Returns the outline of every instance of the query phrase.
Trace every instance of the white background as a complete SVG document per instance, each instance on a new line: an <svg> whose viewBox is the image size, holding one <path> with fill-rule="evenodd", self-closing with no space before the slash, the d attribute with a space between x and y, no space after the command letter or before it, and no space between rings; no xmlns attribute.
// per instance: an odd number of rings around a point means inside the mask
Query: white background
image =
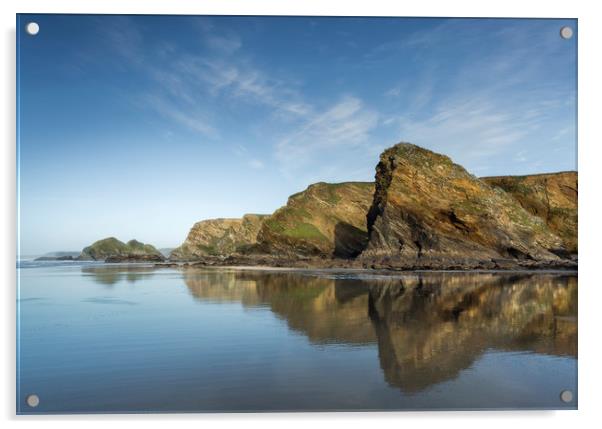
<svg viewBox="0 0 602 429"><path fill-rule="evenodd" d="M40 424L47 428L123 426L141 424L150 429L175 424L185 426L246 426L251 428L324 426L343 425L347 427L388 426L464 428L473 427L484 428L538 426L565 428L576 426L602 426L602 402L600 369L602 365L601 344L602 285L599 280L602 261L599 253L602 191L599 185L602 172L600 156L602 113L600 83L601 78L602 23L594 0L541 1L509 0L494 2L460 0L438 1L387 2L379 0L316 1L220 0L203 1L179 0L79 0L27 1L1 0L2 39L1 96L2 143L0 157L1 236L0 260L2 299L2 383L0 394L1 418L11 426L27 427ZM579 275L579 411L551 412L482 412L328 413L205 415L41 416L37 417L15 416L15 258L16 250L15 102L15 15L19 13L119 13L180 14L360 15L496 17L558 17L579 19L579 219L580 268Z"/></svg>

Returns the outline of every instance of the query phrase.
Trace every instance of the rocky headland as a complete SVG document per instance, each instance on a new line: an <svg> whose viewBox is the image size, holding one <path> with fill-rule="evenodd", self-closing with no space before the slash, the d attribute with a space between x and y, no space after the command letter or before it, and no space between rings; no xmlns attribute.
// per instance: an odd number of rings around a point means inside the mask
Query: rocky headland
<svg viewBox="0 0 602 429"><path fill-rule="evenodd" d="M512 176L477 178L448 157L408 143L399 143L383 152L376 168L375 182L316 183L289 198L287 204L270 215L246 215L241 219L218 219L202 221L194 225L184 243L169 256L172 261L187 261L200 266L257 265L306 268L361 268L399 270L434 269L577 269L577 172L569 172L524 176Z"/></svg>
<svg viewBox="0 0 602 429"><path fill-rule="evenodd" d="M157 262L159 266L182 264L197 266L231 266L242 265L305 268L351 268L386 270L561 269L577 269L577 172L565 172L522 176L476 177L448 157L409 143L399 143L383 152L376 167L375 182L316 183L289 197L287 203L272 214L247 214L240 218L223 218L202 220L194 224L183 243L166 257L154 247L134 240L124 243L112 237L97 242L83 250L77 259L113 262Z"/></svg>
<svg viewBox="0 0 602 429"><path fill-rule="evenodd" d="M287 204L264 221L258 234L256 251L263 254L292 259L301 259L309 257L334 258L348 259L358 256L364 249L368 241L366 214L373 198L374 184L361 182L327 183L320 182L311 185L305 190L289 197Z"/></svg>
<svg viewBox="0 0 602 429"><path fill-rule="evenodd" d="M244 253L257 244L258 233L267 215L255 214L247 214L240 218L223 218L204 220L196 223L191 229L183 244L171 252L170 257L171 261L184 261L197 260L204 257L221 257L234 254Z"/></svg>
<svg viewBox="0 0 602 429"><path fill-rule="evenodd" d="M447 157L408 143L402 143L384 151L376 168L374 200L367 217L370 240L360 258L375 267L406 268L502 268L506 266L544 266L549 267L570 265L561 257L568 253L562 239L551 230L542 218L526 210L513 195L472 175Z"/></svg>
<svg viewBox="0 0 602 429"><path fill-rule="evenodd" d="M60 251L56 251L58 252L53 252L47 253L39 257L35 258L35 261L70 261L77 260L78 256L79 256L80 252Z"/></svg>

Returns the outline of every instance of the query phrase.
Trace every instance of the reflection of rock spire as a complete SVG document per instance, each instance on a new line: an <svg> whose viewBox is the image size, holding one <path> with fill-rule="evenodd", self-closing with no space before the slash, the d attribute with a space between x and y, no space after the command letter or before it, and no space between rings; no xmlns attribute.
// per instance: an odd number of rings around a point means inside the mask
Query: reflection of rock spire
<svg viewBox="0 0 602 429"><path fill-rule="evenodd" d="M379 356L386 380L392 385L408 392L413 392L455 377L461 370L469 367L479 355L489 348L508 350L524 350L563 355L576 355L576 324L572 321L576 313L576 278L539 275L511 277L504 275L463 274L453 275L447 273L422 275L370 286L370 313L378 336Z"/></svg>

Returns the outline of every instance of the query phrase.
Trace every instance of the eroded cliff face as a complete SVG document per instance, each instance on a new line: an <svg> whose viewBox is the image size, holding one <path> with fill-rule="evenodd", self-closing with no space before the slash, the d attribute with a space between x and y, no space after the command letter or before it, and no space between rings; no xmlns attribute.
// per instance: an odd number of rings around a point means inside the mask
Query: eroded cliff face
<svg viewBox="0 0 602 429"><path fill-rule="evenodd" d="M408 143L401 143L384 151L376 168L376 182L317 183L290 197L286 205L270 215L246 215L241 219L216 219L200 221L192 227L185 242L171 253L170 259L194 261L208 265L258 265L295 266L306 263L313 267L326 266L396 269L467 269L576 268L577 234L577 173L564 173L517 177L495 177L480 179L472 175L447 157Z"/></svg>
<svg viewBox="0 0 602 429"><path fill-rule="evenodd" d="M109 237L98 241L83 249L78 259L83 260L91 260L111 262L146 261L153 262L159 262L165 259L161 253L153 246L149 244L145 244L136 240L131 240L125 243L113 237Z"/></svg>
<svg viewBox="0 0 602 429"><path fill-rule="evenodd" d="M184 243L170 253L170 260L193 260L200 257L209 256L224 256L244 252L250 247L256 244L258 233L267 215L247 214L240 218L228 219L224 218L205 220L196 223L191 229Z"/></svg>
<svg viewBox="0 0 602 429"><path fill-rule="evenodd" d="M365 248L368 238L367 232L366 215L372 202L374 187L373 183L357 182L347 182L338 184L318 183L309 186L305 191L292 195L288 200L287 205L279 209L264 222L258 236L258 244L262 252L287 256L321 256L347 258L355 257Z"/></svg>
<svg viewBox="0 0 602 429"><path fill-rule="evenodd" d="M528 212L511 195L476 178L447 157L408 143L400 143L382 153L376 169L376 179L374 199L368 215L369 244L362 255L364 261L386 259L391 266L430 267L457 265L465 268L497 258L519 260L554 261L565 250L561 239L553 233L541 218Z"/></svg>
<svg viewBox="0 0 602 429"><path fill-rule="evenodd" d="M578 199L578 177L577 172L560 172L558 173L542 174L519 176L508 176L486 177L481 179L489 184L500 188L509 193L518 200L522 207L530 213L543 219L549 228L561 238L568 252L576 254L578 250L578 239L577 235L578 213L577 209Z"/></svg>

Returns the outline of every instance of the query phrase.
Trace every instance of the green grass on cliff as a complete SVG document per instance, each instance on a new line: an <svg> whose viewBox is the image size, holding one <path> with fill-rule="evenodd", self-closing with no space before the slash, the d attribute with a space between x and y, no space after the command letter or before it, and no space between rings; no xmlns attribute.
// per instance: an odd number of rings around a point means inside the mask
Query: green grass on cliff
<svg viewBox="0 0 602 429"><path fill-rule="evenodd" d="M300 221L291 224L279 222L277 219L270 219L266 221L265 225L275 233L298 239L316 240L326 240L327 238L313 225L309 223Z"/></svg>
<svg viewBox="0 0 602 429"><path fill-rule="evenodd" d="M515 207L509 207L508 214L510 218L513 223L527 228L535 232L542 234L549 234L550 232L548 229L544 220L528 212L519 205Z"/></svg>
<svg viewBox="0 0 602 429"><path fill-rule="evenodd" d="M494 185L502 188L503 190L512 194L517 194L527 196L534 192L533 186L528 186L524 184L524 177L522 176L513 177L505 178L500 182L499 182Z"/></svg>
<svg viewBox="0 0 602 429"><path fill-rule="evenodd" d="M415 165L420 165L429 166L433 164L445 165L450 167L454 165L452 160L448 156L440 154L410 143L401 142L385 150L381 155L381 161L387 162L392 155L397 156L410 162ZM460 165L459 167L463 169Z"/></svg>
<svg viewBox="0 0 602 429"><path fill-rule="evenodd" d="M283 230L283 234L294 238L303 239L316 239L320 240L322 239L326 240L327 239L314 225L307 223L300 223L292 228Z"/></svg>
<svg viewBox="0 0 602 429"><path fill-rule="evenodd" d="M482 203L477 201L471 200L461 200L452 204L452 208L457 208L466 213L471 215L478 216L484 212L484 208Z"/></svg>
<svg viewBox="0 0 602 429"><path fill-rule="evenodd" d="M198 250L209 255L218 255L219 251L215 245L202 245L200 244L196 246Z"/></svg>
<svg viewBox="0 0 602 429"><path fill-rule="evenodd" d="M291 195L286 206L280 208L269 218L264 223L262 240L279 242L279 238L288 246L293 246L297 240L301 249L308 243L323 249L329 249L333 244L333 239L326 236L322 231L334 226L340 221L339 216L344 216L342 220L347 221L346 216L353 215L362 208L357 208L358 201L365 197L371 202L374 184L369 182L358 182L328 183L321 182L311 185L304 191ZM350 214L345 212L347 203ZM364 214L362 220L366 218Z"/></svg>
<svg viewBox="0 0 602 429"><path fill-rule="evenodd" d="M374 184L370 182L351 182L333 183L319 182L309 186L306 190L293 194L288 198L291 200L297 200L310 199L312 194L317 195L322 199L330 204L334 205L340 203L342 199L338 192L340 189L352 187L364 188L369 189L373 188Z"/></svg>

